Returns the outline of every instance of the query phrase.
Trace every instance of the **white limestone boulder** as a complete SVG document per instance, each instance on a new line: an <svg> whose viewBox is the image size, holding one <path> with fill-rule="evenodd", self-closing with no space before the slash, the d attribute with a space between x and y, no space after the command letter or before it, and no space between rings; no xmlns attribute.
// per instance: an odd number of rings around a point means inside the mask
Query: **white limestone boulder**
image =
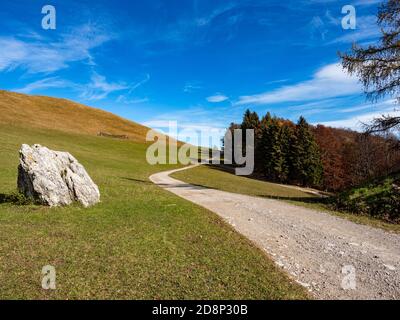
<svg viewBox="0 0 400 320"><path fill-rule="evenodd" d="M52 206L64 206L72 204L75 201L79 202L85 207L92 206L100 201L100 193L98 187L92 180L82 165L69 153L54 151L40 145L29 146L25 144L21 146L20 155L20 164L18 168L18 188L25 196L45 205Z"/></svg>

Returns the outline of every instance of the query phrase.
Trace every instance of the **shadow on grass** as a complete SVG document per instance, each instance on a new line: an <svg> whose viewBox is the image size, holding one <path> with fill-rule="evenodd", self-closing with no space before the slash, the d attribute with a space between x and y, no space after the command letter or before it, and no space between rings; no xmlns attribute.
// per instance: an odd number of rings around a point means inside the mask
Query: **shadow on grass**
<svg viewBox="0 0 400 320"><path fill-rule="evenodd" d="M207 189L211 189L218 190L218 189L198 184L188 183L166 184L161 183L157 184L152 183L154 182L139 179L135 179L131 178L121 177L121 179L130 181L140 183L151 185L155 185L163 187L172 188L185 188L195 190Z"/></svg>
<svg viewBox="0 0 400 320"><path fill-rule="evenodd" d="M236 167L232 165L220 164L206 164L207 167L211 169L217 170L218 171L222 171L224 172L233 173L234 175ZM246 177L251 177L252 179L252 176L248 176Z"/></svg>
<svg viewBox="0 0 400 320"><path fill-rule="evenodd" d="M137 179L125 177L120 177L121 179L133 182L141 183L150 185L153 184L151 181L141 180L142 179Z"/></svg>
<svg viewBox="0 0 400 320"><path fill-rule="evenodd" d="M277 200L298 202L308 204L320 204L327 205L332 203L332 199L330 198L316 197L289 197L275 196L259 195L259 197Z"/></svg>
<svg viewBox="0 0 400 320"><path fill-rule="evenodd" d="M18 205L29 205L34 203L29 199L27 198L22 194L18 193L6 194L0 193L0 204L5 204L5 203L9 204Z"/></svg>

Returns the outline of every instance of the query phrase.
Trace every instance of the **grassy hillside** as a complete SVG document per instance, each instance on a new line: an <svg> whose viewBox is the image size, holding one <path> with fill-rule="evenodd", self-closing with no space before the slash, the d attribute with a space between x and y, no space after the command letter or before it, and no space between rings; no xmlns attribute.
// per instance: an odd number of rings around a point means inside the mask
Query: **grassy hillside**
<svg viewBox="0 0 400 320"><path fill-rule="evenodd" d="M104 132L116 135L127 135L131 140L144 142L148 128L133 122L104 111L86 106L67 100L41 96L33 96L4 91L0 90L0 124L24 126L47 129L55 129L66 132L96 135L100 132Z"/></svg>
<svg viewBox="0 0 400 320"><path fill-rule="evenodd" d="M48 98L26 97L2 92L9 102L0 104L0 213L0 299L226 299L299 299L308 298L304 289L289 279L263 252L237 233L214 214L175 196L149 182L148 178L152 173L173 168L172 166L149 166L145 159L146 145L142 143L98 137L94 134L102 124L97 118L98 127L90 123L91 129L84 129L84 123L65 118L70 116L77 120L84 117L102 117L111 121L107 130L115 129L115 133L138 134L138 141L143 128L123 119L119 127L118 117L82 106L74 110L74 103ZM18 151L22 143L39 143L53 149L71 152L86 168L101 190L102 203L87 210L77 205L61 208L52 208L14 203L11 196L16 190ZM57 274L57 291L46 291L41 288L41 269L46 265L55 266ZM50 129L51 121L45 119L46 114L54 121L64 121L65 131ZM11 102L17 107L4 107ZM63 117L56 113L62 109ZM32 113L30 106L38 111Z"/></svg>

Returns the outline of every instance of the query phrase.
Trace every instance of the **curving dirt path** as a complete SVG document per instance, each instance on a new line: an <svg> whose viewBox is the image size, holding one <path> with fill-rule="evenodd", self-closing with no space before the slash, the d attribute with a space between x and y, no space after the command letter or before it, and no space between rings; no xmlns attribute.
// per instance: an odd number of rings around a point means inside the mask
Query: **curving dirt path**
<svg viewBox="0 0 400 320"><path fill-rule="evenodd" d="M208 209L221 216L239 232L251 240L270 255L272 259L294 279L309 290L317 299L400 299L400 235L387 232L380 229L358 224L324 213L274 200L237 194L191 185L169 177L172 173L198 166L194 165L186 168L153 174L150 178L152 182L181 197Z"/></svg>

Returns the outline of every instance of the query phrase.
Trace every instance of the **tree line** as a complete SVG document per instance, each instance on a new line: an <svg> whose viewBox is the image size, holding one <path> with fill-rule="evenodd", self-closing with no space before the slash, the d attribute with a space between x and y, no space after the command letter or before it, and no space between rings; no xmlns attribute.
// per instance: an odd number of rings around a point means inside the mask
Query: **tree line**
<svg viewBox="0 0 400 320"><path fill-rule="evenodd" d="M246 110L241 124L232 123L229 130L242 129L253 129L255 133L255 176L263 178L274 182L292 184L323 189L329 191L342 191L362 184L372 179L388 175L400 170L400 150L395 147L398 143L398 139L393 135L379 136L371 134L360 133L350 130L332 128L321 125L315 126L309 125L304 117L300 117L296 124L289 120L273 116L269 112L261 118L256 112Z"/></svg>
<svg viewBox="0 0 400 320"><path fill-rule="evenodd" d="M305 118L301 117L296 125L292 122L272 115L268 113L260 119L257 113L246 110L241 125L232 123L229 130L242 129L244 135L246 129L253 129L255 134L255 169L256 175L260 175L271 181L282 183L294 184L317 187L321 185L323 170L322 161L320 151L313 133Z"/></svg>

